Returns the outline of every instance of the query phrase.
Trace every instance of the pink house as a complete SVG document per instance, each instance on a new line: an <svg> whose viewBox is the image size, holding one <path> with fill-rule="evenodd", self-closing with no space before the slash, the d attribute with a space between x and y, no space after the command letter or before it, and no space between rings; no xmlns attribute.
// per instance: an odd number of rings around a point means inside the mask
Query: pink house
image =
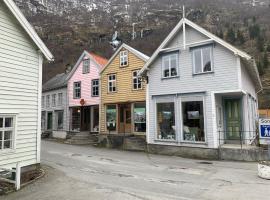
<svg viewBox="0 0 270 200"><path fill-rule="evenodd" d="M68 79L68 101L70 113L70 131L80 131L99 132L99 113L100 93L99 74L100 70L104 67L108 60L91 52L84 51L70 73Z"/></svg>

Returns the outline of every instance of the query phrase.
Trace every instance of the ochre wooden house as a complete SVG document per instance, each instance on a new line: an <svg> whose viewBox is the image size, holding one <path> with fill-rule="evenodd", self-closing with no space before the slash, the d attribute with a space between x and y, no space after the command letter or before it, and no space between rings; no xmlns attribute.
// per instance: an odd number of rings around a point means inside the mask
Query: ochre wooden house
<svg viewBox="0 0 270 200"><path fill-rule="evenodd" d="M123 43L122 45L115 53L101 72L100 76L101 86L100 120L100 134L145 134L146 130L146 85L138 76L138 71L142 68L149 58L149 57L129 46Z"/></svg>

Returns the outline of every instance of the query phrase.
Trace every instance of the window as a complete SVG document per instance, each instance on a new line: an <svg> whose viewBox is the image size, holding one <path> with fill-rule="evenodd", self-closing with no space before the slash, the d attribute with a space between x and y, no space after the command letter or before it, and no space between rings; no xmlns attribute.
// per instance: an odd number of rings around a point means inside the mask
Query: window
<svg viewBox="0 0 270 200"><path fill-rule="evenodd" d="M146 107L145 103L135 103L134 106L134 112L133 110L134 116L134 131L137 132L146 132Z"/></svg>
<svg viewBox="0 0 270 200"><path fill-rule="evenodd" d="M193 51L193 69L195 74L210 72L212 72L212 47L203 47L205 48L195 49Z"/></svg>
<svg viewBox="0 0 270 200"><path fill-rule="evenodd" d="M163 78L176 77L178 74L178 53L170 53L172 54L165 55L163 56L162 61L162 68Z"/></svg>
<svg viewBox="0 0 270 200"><path fill-rule="evenodd" d="M188 101L186 102L182 102L182 107L183 127L183 136L185 141L205 142L204 122L204 118L203 101Z"/></svg>
<svg viewBox="0 0 270 200"><path fill-rule="evenodd" d="M94 97L98 97L99 95L99 81L97 78L96 80L92 80L92 96Z"/></svg>
<svg viewBox="0 0 270 200"><path fill-rule="evenodd" d="M175 140L176 138L175 129L176 131L175 122L175 107L174 102L167 102L165 103L157 103L157 138L160 139Z"/></svg>
<svg viewBox="0 0 270 200"><path fill-rule="evenodd" d="M41 120L41 129L44 130L45 130L46 118L46 112L44 111L42 111Z"/></svg>
<svg viewBox="0 0 270 200"><path fill-rule="evenodd" d="M81 98L81 82L74 82L74 99L78 99Z"/></svg>
<svg viewBox="0 0 270 200"><path fill-rule="evenodd" d="M64 111L60 110L62 111L57 111L55 112L56 116L55 120L56 119L57 130L63 130L63 125Z"/></svg>
<svg viewBox="0 0 270 200"><path fill-rule="evenodd" d="M133 76L133 89L135 90L142 89L142 81L140 77L138 77L138 74L139 70L134 71L132 72Z"/></svg>
<svg viewBox="0 0 270 200"><path fill-rule="evenodd" d="M83 68L82 73L85 74L90 72L90 59L86 59L84 60L83 61Z"/></svg>
<svg viewBox="0 0 270 200"><path fill-rule="evenodd" d="M116 116L117 118L116 109L116 105L108 105L106 111L106 117L107 129L110 131L115 131L116 129Z"/></svg>
<svg viewBox="0 0 270 200"><path fill-rule="evenodd" d="M49 108L50 106L50 95L47 95L46 98L46 107Z"/></svg>
<svg viewBox="0 0 270 200"><path fill-rule="evenodd" d="M6 116L0 116L0 150L8 149L12 149L14 145L13 143L14 139L14 134L15 128L14 117Z"/></svg>
<svg viewBox="0 0 270 200"><path fill-rule="evenodd" d="M42 108L46 107L45 106L45 98L46 97L42 96Z"/></svg>
<svg viewBox="0 0 270 200"><path fill-rule="evenodd" d="M56 105L56 94L53 94L52 97L52 107L55 107Z"/></svg>
<svg viewBox="0 0 270 200"><path fill-rule="evenodd" d="M121 51L120 54L120 66L123 67L128 65L128 51Z"/></svg>
<svg viewBox="0 0 270 200"><path fill-rule="evenodd" d="M108 92L116 92L116 75L114 74L112 74L108 76Z"/></svg>
<svg viewBox="0 0 270 200"><path fill-rule="evenodd" d="M63 102L63 94L62 93L58 93L58 106L62 106Z"/></svg>

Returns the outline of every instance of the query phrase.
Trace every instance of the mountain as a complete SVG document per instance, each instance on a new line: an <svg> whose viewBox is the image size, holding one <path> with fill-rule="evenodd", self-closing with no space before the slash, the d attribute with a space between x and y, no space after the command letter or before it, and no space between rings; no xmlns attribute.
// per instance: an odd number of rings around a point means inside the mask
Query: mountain
<svg viewBox="0 0 270 200"><path fill-rule="evenodd" d="M268 78L270 73L269 65L270 49L270 0L170 0L14 0L17 4L52 52L55 57L55 62L51 63L46 63L44 69L44 82L58 73L63 72L69 65L73 66L76 61L83 50L89 50L108 58L112 55L114 51L110 44L113 34L117 31L119 37L122 41L127 43L150 56L175 25L182 18L182 6L185 5L186 9L186 17L234 45L254 56L258 63L258 68L263 80L263 84L266 88L265 92L260 93L260 107L269 107L270 94L270 78Z"/></svg>

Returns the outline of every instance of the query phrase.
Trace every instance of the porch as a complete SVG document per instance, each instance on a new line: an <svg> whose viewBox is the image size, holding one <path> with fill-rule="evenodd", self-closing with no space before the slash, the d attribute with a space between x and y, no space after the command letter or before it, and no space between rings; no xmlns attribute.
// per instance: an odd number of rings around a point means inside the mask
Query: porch
<svg viewBox="0 0 270 200"><path fill-rule="evenodd" d="M69 131L72 132L78 133L81 132L86 132L97 133L99 130L99 107L98 105L95 105L91 106L84 106L74 107L70 107L70 124Z"/></svg>
<svg viewBox="0 0 270 200"><path fill-rule="evenodd" d="M256 123L258 119L257 110L257 100L249 94L242 91L237 92L215 93L216 119L218 137L218 146L227 145L225 144L237 146L242 148L244 144L245 145L256 145L256 139L257 135L256 128Z"/></svg>

